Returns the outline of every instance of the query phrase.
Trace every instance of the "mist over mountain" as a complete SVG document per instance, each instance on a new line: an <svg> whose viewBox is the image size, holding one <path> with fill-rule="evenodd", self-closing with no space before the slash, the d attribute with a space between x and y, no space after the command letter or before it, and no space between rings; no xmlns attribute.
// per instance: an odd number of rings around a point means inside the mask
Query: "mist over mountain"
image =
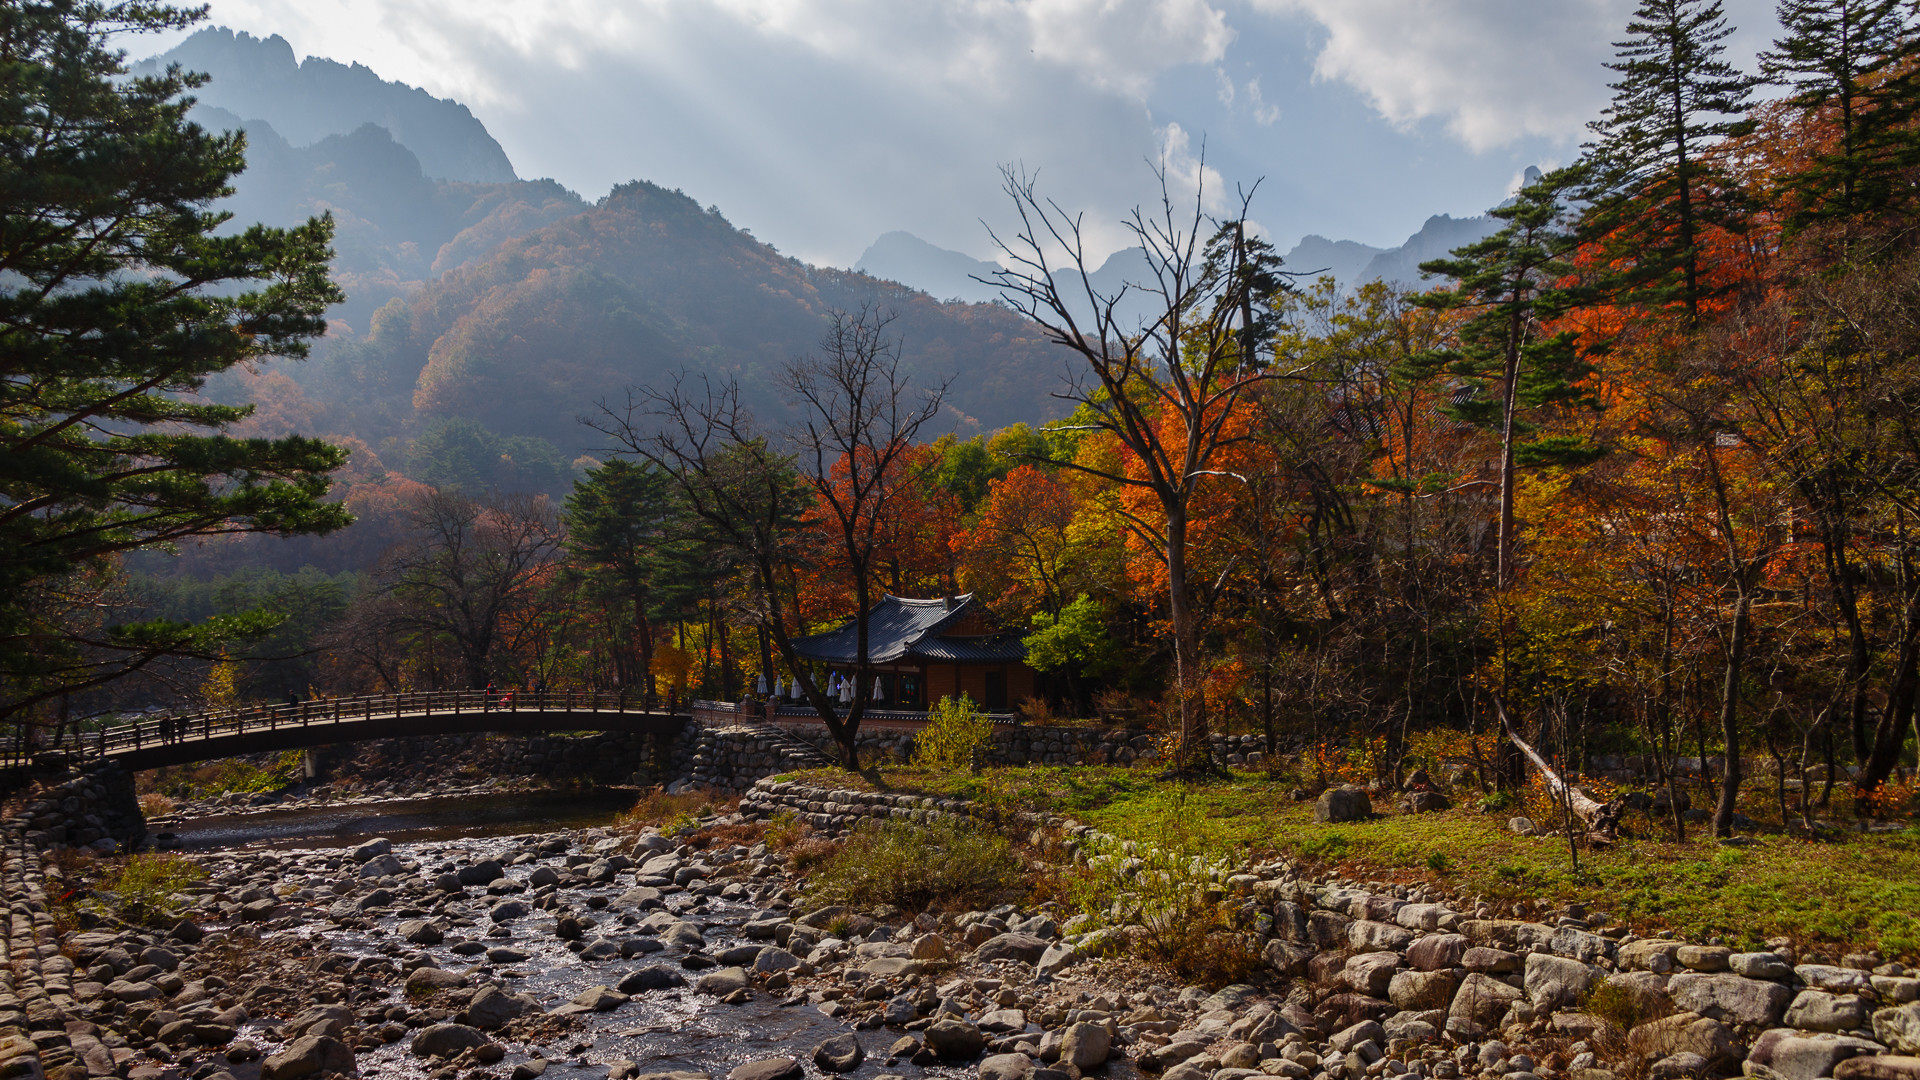
<svg viewBox="0 0 1920 1080"><path fill-rule="evenodd" d="M1308 276L1297 280L1304 285L1314 278L1331 275L1346 290L1378 279L1407 288L1426 289L1435 283L1419 274L1418 263L1447 256L1451 250L1491 235L1501 224L1489 215L1457 218L1442 214L1430 217L1419 231L1395 248L1380 248L1349 240L1333 240L1309 234L1283 256L1283 269ZM866 250L856 268L936 295L981 300L997 299L1000 290L971 281L969 275L989 277L998 265L938 247L902 230L885 234ZM1135 246L1112 253L1089 274L1090 283L1105 297L1122 296L1116 310L1126 326L1152 316L1153 297L1138 286L1153 279L1143 250ZM1068 298L1079 291L1076 283Z"/></svg>
<svg viewBox="0 0 1920 1080"><path fill-rule="evenodd" d="M136 74L157 72L172 64L214 76L194 94L201 106L224 110L245 120L263 120L294 146L306 146L332 135L347 135L370 123L383 128L418 158L423 175L436 179L501 184L519 179L502 147L465 106L402 83L384 80L362 64L345 65L318 56L296 61L290 44L277 34L263 39L217 27L200 30L168 52L131 66Z"/></svg>

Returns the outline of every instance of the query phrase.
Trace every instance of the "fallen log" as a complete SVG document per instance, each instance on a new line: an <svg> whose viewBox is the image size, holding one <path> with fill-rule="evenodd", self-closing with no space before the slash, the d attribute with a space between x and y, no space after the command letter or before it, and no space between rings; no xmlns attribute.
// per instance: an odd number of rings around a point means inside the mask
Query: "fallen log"
<svg viewBox="0 0 1920 1080"><path fill-rule="evenodd" d="M1618 838L1620 818L1626 807L1624 798L1617 798L1606 803L1595 800L1560 776L1535 748L1522 738L1504 710L1503 704L1495 696L1494 705L1508 738L1539 772L1556 803L1569 806L1574 814L1588 827L1588 842L1601 845L1610 844Z"/></svg>

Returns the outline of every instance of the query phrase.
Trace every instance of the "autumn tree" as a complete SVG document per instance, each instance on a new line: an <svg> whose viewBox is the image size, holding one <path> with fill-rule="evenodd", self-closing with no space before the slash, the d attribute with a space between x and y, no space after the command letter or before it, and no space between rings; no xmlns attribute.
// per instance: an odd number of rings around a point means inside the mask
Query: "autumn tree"
<svg viewBox="0 0 1920 1080"><path fill-rule="evenodd" d="M1071 427L1104 434L1124 448L1130 467L1104 468L1079 459L1062 464L1145 496L1151 511L1123 510L1128 530L1164 565L1168 630L1174 657L1174 697L1179 711L1181 768L1206 760L1208 732L1198 618L1189 582L1191 503L1206 480L1222 475L1215 459L1246 430L1228 424L1256 386L1281 374L1266 362L1276 313L1274 301L1284 290L1277 254L1243 227L1249 198L1243 198L1237 219L1215 223L1204 210L1207 193L1197 187L1190 210L1177 203L1162 170L1160 204L1150 213L1136 209L1125 225L1147 260L1144 280L1103 291L1087 246L1083 220L1037 194L1033 177L1008 169L1003 184L1021 223L1012 236L993 236L1008 265L994 275L1006 300L1072 356L1061 397L1077 407ZM1126 318L1134 292L1146 297L1151 314L1141 323Z"/></svg>

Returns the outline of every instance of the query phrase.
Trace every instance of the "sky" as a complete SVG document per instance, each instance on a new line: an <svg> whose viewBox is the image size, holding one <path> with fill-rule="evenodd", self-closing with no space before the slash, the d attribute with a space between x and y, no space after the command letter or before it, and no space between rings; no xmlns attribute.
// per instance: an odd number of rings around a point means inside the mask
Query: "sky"
<svg viewBox="0 0 1920 1080"><path fill-rule="evenodd" d="M296 53L352 62L466 105L485 123L523 178L550 177L591 199L632 178L679 188L785 253L818 265L850 266L879 234L901 228L943 247L995 258L989 228L1006 231L1013 219L1001 172L1010 166L1037 175L1039 193L1084 216L1088 252L1097 258L1128 244L1127 212L1159 199L1158 166L1183 204L1222 213L1257 181L1249 217L1284 250L1306 233L1394 247L1434 214L1476 215L1505 197L1526 167L1571 161L1609 95L1606 63L1634 5L1627 0L537 0L212 0L209 24L287 38ZM1723 0L1730 23L1729 58L1748 66L1776 29L1769 0ZM175 37L125 43L135 58L170 49Z"/></svg>

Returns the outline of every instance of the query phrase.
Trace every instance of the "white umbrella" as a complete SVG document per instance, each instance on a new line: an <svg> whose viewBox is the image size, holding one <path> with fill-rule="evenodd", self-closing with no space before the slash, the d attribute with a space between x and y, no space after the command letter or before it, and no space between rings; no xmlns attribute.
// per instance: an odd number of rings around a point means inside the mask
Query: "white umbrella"
<svg viewBox="0 0 1920 1080"><path fill-rule="evenodd" d="M784 689L784 677L776 676L773 689L773 696L776 698L781 698L785 696Z"/></svg>
<svg viewBox="0 0 1920 1080"><path fill-rule="evenodd" d="M878 700L884 697L883 681L880 677L876 676L872 692L873 699Z"/></svg>
<svg viewBox="0 0 1920 1080"><path fill-rule="evenodd" d="M764 671L758 675L756 692L761 695L766 695L768 690L768 686Z"/></svg>

